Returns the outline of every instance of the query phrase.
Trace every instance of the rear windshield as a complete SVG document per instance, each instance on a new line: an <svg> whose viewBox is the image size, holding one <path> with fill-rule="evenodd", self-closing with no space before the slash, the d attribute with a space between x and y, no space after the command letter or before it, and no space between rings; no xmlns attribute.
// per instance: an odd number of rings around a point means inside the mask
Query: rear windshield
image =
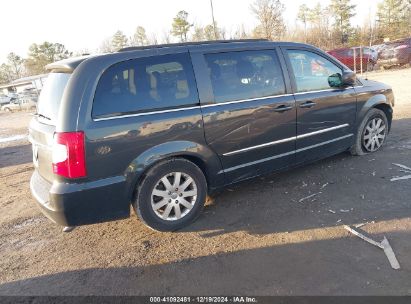
<svg viewBox="0 0 411 304"><path fill-rule="evenodd" d="M57 118L62 96L64 92L66 86L71 74L63 73L50 73L42 90L40 94L38 103L37 108L37 112L40 119L46 123L55 125Z"/></svg>

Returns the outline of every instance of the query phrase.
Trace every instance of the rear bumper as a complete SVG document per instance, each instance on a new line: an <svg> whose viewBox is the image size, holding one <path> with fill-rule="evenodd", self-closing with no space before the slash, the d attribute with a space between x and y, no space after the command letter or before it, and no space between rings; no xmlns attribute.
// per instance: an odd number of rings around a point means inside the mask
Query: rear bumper
<svg viewBox="0 0 411 304"><path fill-rule="evenodd" d="M43 178L35 171L31 177L30 186L32 194L36 200L38 205L43 213L54 222L63 226L75 226L102 222L124 218L129 216L130 212L130 202L126 194L126 184L123 177L115 177L91 182L75 184L61 183L56 182L50 183Z"/></svg>

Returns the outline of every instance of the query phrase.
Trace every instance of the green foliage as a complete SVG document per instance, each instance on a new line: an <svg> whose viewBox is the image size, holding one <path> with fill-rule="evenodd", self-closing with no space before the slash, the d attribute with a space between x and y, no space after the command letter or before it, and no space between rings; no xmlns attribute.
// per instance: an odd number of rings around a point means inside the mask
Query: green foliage
<svg viewBox="0 0 411 304"><path fill-rule="evenodd" d="M188 22L188 13L184 10L179 12L173 20L171 34L177 37L179 37L181 42L186 42L187 40L187 35L193 25Z"/></svg>
<svg viewBox="0 0 411 304"><path fill-rule="evenodd" d="M210 24L204 27L198 26L194 26L194 32L191 38L191 40L196 41L206 41L224 39L225 34L224 30L218 27L217 24L215 30L213 24Z"/></svg>
<svg viewBox="0 0 411 304"><path fill-rule="evenodd" d="M28 57L25 62L25 64L28 75L33 75L40 74L45 72L45 66L50 63L71 57L72 53L67 50L63 44L57 43L52 43L47 41L40 44L33 43L29 48L29 52Z"/></svg>
<svg viewBox="0 0 411 304"><path fill-rule="evenodd" d="M355 11L356 5L352 5L350 0L331 0L330 9L334 18L334 23L335 37L339 37L341 45L347 43L349 37L352 32L351 22L351 18L355 16Z"/></svg>
<svg viewBox="0 0 411 304"><path fill-rule="evenodd" d="M379 38L389 38L392 40L399 38L405 37L411 35L411 0L384 0L383 2L379 3L377 12L378 22Z"/></svg>
<svg viewBox="0 0 411 304"><path fill-rule="evenodd" d="M330 7L322 7L319 2L313 7L309 7L304 4L300 6L298 16L297 16L299 21L304 24L304 42L311 44L316 45L323 48L329 48L334 46L331 38L332 34L332 30L330 27L330 17L331 19ZM298 35L294 40L298 39Z"/></svg>

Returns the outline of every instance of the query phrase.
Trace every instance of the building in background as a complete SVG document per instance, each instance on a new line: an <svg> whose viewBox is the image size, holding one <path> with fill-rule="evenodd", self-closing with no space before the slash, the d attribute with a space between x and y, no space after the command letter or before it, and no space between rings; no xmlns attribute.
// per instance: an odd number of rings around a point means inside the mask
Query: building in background
<svg viewBox="0 0 411 304"><path fill-rule="evenodd" d="M8 84L0 86L0 93L5 94L3 95L18 94L23 93L30 92L34 93L38 95L40 92L47 78L48 74L43 74L17 79Z"/></svg>

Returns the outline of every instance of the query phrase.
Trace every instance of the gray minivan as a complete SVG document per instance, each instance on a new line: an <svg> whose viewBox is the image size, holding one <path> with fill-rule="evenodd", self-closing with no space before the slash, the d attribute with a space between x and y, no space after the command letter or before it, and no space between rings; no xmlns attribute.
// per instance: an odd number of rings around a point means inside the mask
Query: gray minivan
<svg viewBox="0 0 411 304"><path fill-rule="evenodd" d="M348 150L356 156L377 151L383 144L390 129L394 99L391 87L380 83L357 78L351 70L324 52L312 46L304 44L258 40L236 40L126 48L116 53L67 59L47 66L50 74L39 99L37 113L30 123L29 139L32 143L35 170L31 179L32 193L45 215L58 224L65 226L75 226L125 218L130 216L130 206L149 227L162 231L172 231L183 227L194 221L200 214L208 194L227 185L257 176L307 163Z"/></svg>

